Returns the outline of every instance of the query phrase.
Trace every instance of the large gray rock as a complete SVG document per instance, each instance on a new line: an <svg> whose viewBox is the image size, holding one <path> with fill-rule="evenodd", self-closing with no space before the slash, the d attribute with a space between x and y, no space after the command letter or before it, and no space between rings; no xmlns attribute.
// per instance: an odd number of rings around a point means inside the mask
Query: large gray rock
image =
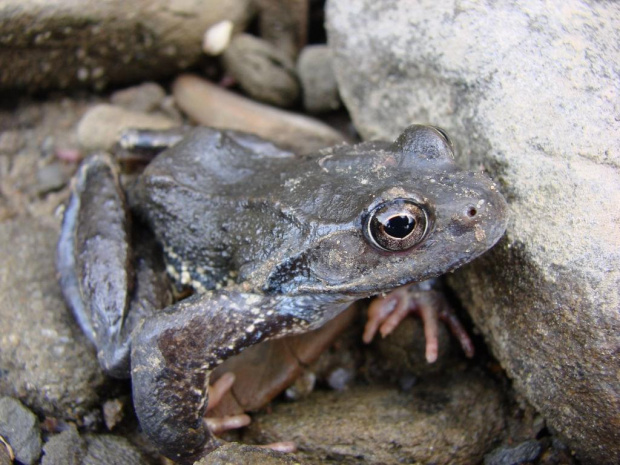
<svg viewBox="0 0 620 465"><path fill-rule="evenodd" d="M88 85L99 88L111 83L127 82L168 76L195 63L201 55L202 36L206 29L221 20L232 20L238 30L243 28L251 13L250 0L214 0L210 1L156 0L86 2L79 0L3 0L0 6L0 89L17 87L35 90L46 88L65 88Z"/></svg>
<svg viewBox="0 0 620 465"><path fill-rule="evenodd" d="M0 321L4 322L0 336L0 394L16 397L38 412L48 416L79 420L94 407L98 399L98 390L102 388L104 377L99 367L94 350L90 349L87 341L73 320L63 301L57 281L54 263L57 231L29 218L19 218L0 223L0 305Z"/></svg>
<svg viewBox="0 0 620 465"><path fill-rule="evenodd" d="M456 144L460 164L484 168L497 180L510 202L512 219L505 239L491 253L454 275L451 281L517 389L532 402L586 463L620 463L620 357L620 208L620 78L617 65L620 61L620 4L611 2L553 0L512 3L413 2L357 0L348 2L328 1L328 33L341 93L359 131L366 137L393 138L410 122L431 122L446 128Z"/></svg>

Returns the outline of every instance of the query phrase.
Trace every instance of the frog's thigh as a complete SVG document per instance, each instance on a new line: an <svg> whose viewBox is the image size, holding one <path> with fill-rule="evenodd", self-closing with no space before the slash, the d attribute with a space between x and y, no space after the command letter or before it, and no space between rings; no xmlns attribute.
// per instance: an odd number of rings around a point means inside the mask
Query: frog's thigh
<svg viewBox="0 0 620 465"><path fill-rule="evenodd" d="M201 295L195 295L172 306L147 320L134 334L131 354L133 396L135 409L143 430L164 454L175 460L190 460L218 446L218 442L207 429L203 418L207 407L209 377L212 370L226 359L248 347L268 338L305 331L307 326L305 322L286 315L282 316L274 309L281 305L282 298L235 292L218 291Z"/></svg>

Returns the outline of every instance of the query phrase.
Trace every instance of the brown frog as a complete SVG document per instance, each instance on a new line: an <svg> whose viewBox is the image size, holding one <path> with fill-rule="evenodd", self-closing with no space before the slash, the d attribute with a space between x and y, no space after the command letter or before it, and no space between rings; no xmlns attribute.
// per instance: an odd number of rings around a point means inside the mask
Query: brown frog
<svg viewBox="0 0 620 465"><path fill-rule="evenodd" d="M252 135L198 127L155 158L126 194L119 184L117 163L105 155L90 156L79 169L65 214L58 250L58 267L65 297L82 328L97 348L100 362L108 374L132 377L134 405L143 430L165 456L188 463L220 445L205 423L210 373L224 360L261 341L308 332L328 322L356 300L427 280L448 272L484 253L498 241L506 228L506 203L491 180L483 174L464 171L455 166L451 142L442 130L429 126L415 125L407 128L395 142L371 142L333 147L309 156L298 156ZM379 327L386 333L412 308L427 308L409 304L412 293L401 289L378 305L365 336L368 340ZM195 294L172 305L163 282L167 273L179 285L196 289ZM458 334L462 328L447 315L421 310L428 329L427 359L433 360L432 327L442 315ZM460 333L466 352L468 339ZM143 222L147 227L129 227Z"/></svg>

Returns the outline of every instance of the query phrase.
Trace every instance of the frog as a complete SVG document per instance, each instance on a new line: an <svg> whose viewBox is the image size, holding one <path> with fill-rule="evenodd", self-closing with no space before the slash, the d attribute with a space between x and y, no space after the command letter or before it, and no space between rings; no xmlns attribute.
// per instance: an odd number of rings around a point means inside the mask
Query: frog
<svg viewBox="0 0 620 465"><path fill-rule="evenodd" d="M460 169L454 158L454 146L445 131L435 126L415 124L406 128L394 141L370 141L335 146L302 156L248 133L197 126L165 141L160 152L129 186L122 187L118 161L108 154L94 154L83 161L73 179L57 249L57 267L63 294L80 327L96 349L101 367L111 376L131 378L133 403L142 431L163 455L181 463L191 463L222 445L204 418L209 405L210 374L224 361L261 342L310 332L333 320L355 301L382 294L385 302L409 300L402 296L421 292L428 281L451 271L491 249L504 234L507 222L507 204L495 183L484 173ZM381 325L388 333L403 312L401 307L394 319L389 317L396 304L380 304L364 338L371 338ZM175 300L164 283L170 278L178 289L193 289L192 294ZM422 310L433 327L437 318Z"/></svg>

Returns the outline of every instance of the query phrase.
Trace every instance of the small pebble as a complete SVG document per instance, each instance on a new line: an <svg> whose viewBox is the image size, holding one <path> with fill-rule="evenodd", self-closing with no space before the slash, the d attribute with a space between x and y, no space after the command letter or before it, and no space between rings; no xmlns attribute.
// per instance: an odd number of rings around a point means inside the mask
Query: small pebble
<svg viewBox="0 0 620 465"><path fill-rule="evenodd" d="M294 104L299 99L300 89L294 64L290 57L269 43L256 37L246 34L242 34L235 37L223 53L223 64L227 73L231 75L248 95L257 100L280 107L288 107Z"/></svg>
<svg viewBox="0 0 620 465"><path fill-rule="evenodd" d="M42 195L59 190L65 186L69 180L69 175L63 169L59 162L54 162L42 167L37 172L37 184L36 189L38 194Z"/></svg>
<svg viewBox="0 0 620 465"><path fill-rule="evenodd" d="M314 389L316 382L316 374L309 370L305 370L295 381L293 385L286 389L285 393L287 398L291 400L298 400L305 397L311 393Z"/></svg>
<svg viewBox="0 0 620 465"><path fill-rule="evenodd" d="M108 430L112 431L116 425L122 421L123 417L123 410L124 406L123 402L119 399L113 399L105 402L103 406L103 411L104 421Z"/></svg>
<svg viewBox="0 0 620 465"><path fill-rule="evenodd" d="M332 68L331 59L331 54L328 46L322 45L305 46L300 55L297 64L297 71L302 87L303 101L304 109L310 113L322 113L336 110L341 107L341 102L338 89L338 84Z"/></svg>
<svg viewBox="0 0 620 465"><path fill-rule="evenodd" d="M332 371L329 375L327 379L328 385L333 389L337 391L344 391L349 386L353 379L353 373L349 370L341 367Z"/></svg>
<svg viewBox="0 0 620 465"><path fill-rule="evenodd" d="M537 459L542 450L542 445L536 440L529 440L515 446L509 447L503 446L496 449L484 457L484 465L515 465L529 463Z"/></svg>
<svg viewBox="0 0 620 465"><path fill-rule="evenodd" d="M213 56L220 55L228 46L231 40L234 25L231 21L226 20L217 23L205 31L203 42L203 51L207 54Z"/></svg>
<svg viewBox="0 0 620 465"><path fill-rule="evenodd" d="M22 463L28 465L35 463L41 453L41 442L38 418L28 409L17 400L9 397L4 397L0 399L0 434L10 446L17 460Z"/></svg>

